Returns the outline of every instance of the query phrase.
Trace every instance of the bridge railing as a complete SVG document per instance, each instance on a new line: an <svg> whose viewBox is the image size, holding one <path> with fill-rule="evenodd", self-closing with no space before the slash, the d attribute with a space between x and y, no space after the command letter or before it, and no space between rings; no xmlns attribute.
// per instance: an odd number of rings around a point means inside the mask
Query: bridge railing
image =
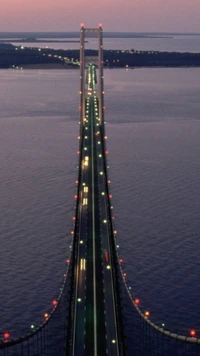
<svg viewBox="0 0 200 356"><path fill-rule="evenodd" d="M113 275L114 291L115 302L117 318L117 323L119 346L120 355L126 355L126 348L124 330L123 311L121 307L122 305L122 298L120 284L120 273L118 261L117 251L115 241L114 231L113 227L111 209L111 204L110 199L108 182L107 161L105 151L106 153L105 136L105 128L104 122L99 126L101 139L102 155L105 176L106 194L107 200L108 220L108 224L110 240L112 267L113 265L112 271Z"/></svg>
<svg viewBox="0 0 200 356"><path fill-rule="evenodd" d="M76 200L75 217L75 221L73 235L73 239L71 256L70 263L70 273L68 273L69 277L69 285L70 290L68 304L68 316L67 321L66 344L66 355L70 355L71 351L73 318L75 305L75 288L76 280L75 271L77 260L78 243L79 233L79 218L80 194L82 178L82 169L83 147L84 127L81 122L80 128L79 145L79 158L78 165L79 169L78 176L77 193L76 194L77 198Z"/></svg>

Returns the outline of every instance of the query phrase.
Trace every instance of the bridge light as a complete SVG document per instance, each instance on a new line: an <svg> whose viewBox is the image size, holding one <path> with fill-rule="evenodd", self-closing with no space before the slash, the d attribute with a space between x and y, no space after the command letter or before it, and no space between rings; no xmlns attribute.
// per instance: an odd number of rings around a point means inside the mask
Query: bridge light
<svg viewBox="0 0 200 356"><path fill-rule="evenodd" d="M76 180L76 184L80 183L78 182L80 181Z"/></svg>
<svg viewBox="0 0 200 356"><path fill-rule="evenodd" d="M58 304L58 301L57 300L53 300L52 303L55 308Z"/></svg>
<svg viewBox="0 0 200 356"><path fill-rule="evenodd" d="M191 331L190 329L190 335L191 337L195 337L196 335L196 330L192 329Z"/></svg>
<svg viewBox="0 0 200 356"><path fill-rule="evenodd" d="M149 311L145 311L145 314L144 312L145 317L149 318L148 317L150 316L150 312Z"/></svg>
<svg viewBox="0 0 200 356"><path fill-rule="evenodd" d="M83 244L83 240L80 240L80 244Z"/></svg>
<svg viewBox="0 0 200 356"><path fill-rule="evenodd" d="M140 301L139 297L138 299L137 297L134 301L135 304L138 305L139 305Z"/></svg>
<svg viewBox="0 0 200 356"><path fill-rule="evenodd" d="M108 137L106 136L104 136L105 141Z"/></svg>
<svg viewBox="0 0 200 356"><path fill-rule="evenodd" d="M33 329L35 328L34 324L31 324L30 328Z"/></svg>
<svg viewBox="0 0 200 356"><path fill-rule="evenodd" d="M109 271L111 269L110 265L107 265L106 269L107 268Z"/></svg>
<svg viewBox="0 0 200 356"><path fill-rule="evenodd" d="M165 325L166 324L162 323L162 327L165 327Z"/></svg>
<svg viewBox="0 0 200 356"><path fill-rule="evenodd" d="M6 340L10 338L10 333L6 332L3 334L4 338L5 340L6 338Z"/></svg>
<svg viewBox="0 0 200 356"><path fill-rule="evenodd" d="M47 319L48 319L49 315L48 313L44 313L44 318Z"/></svg>
<svg viewBox="0 0 200 356"><path fill-rule="evenodd" d="M115 344L116 342L116 340L112 340L112 343Z"/></svg>
<svg viewBox="0 0 200 356"><path fill-rule="evenodd" d="M103 220L103 223L107 223L107 220Z"/></svg>
<svg viewBox="0 0 200 356"><path fill-rule="evenodd" d="M117 230L114 230L113 233L116 234L117 234Z"/></svg>
<svg viewBox="0 0 200 356"><path fill-rule="evenodd" d="M80 302L81 302L81 298L78 298L77 301Z"/></svg>
<svg viewBox="0 0 200 356"><path fill-rule="evenodd" d="M101 170L100 175L103 175L103 172Z"/></svg>
<svg viewBox="0 0 200 356"><path fill-rule="evenodd" d="M126 273L123 273L123 276L126 277Z"/></svg>

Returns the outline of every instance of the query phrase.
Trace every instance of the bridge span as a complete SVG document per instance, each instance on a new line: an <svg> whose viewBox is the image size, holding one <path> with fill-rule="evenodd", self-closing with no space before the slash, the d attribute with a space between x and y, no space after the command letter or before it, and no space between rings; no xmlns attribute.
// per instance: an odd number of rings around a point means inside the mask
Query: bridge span
<svg viewBox="0 0 200 356"><path fill-rule="evenodd" d="M22 336L13 338L7 330L0 332L0 356L115 356L156 356L181 355L185 356L200 355L200 339L196 337L196 330L191 330L190 334L185 336L166 330L164 325L160 325L150 320L150 312L142 310L139 304L139 299L134 297L126 283L126 279L118 255L111 211L111 198L107 168L106 134L104 124L104 86L103 63L103 32L101 24L97 29L85 28L82 24L80 34L80 122L79 145L79 168L77 182L76 205L73 220L72 242L70 258L66 260L67 268L61 288L57 299L53 300L51 312L45 313L41 323L37 326L32 324ZM125 338L127 329L124 320L122 300L128 297L128 306L133 312L132 316L133 326L131 333L133 348L129 348ZM99 45L98 57L85 57L85 38L96 35Z"/></svg>
<svg viewBox="0 0 200 356"><path fill-rule="evenodd" d="M72 316L71 327L67 341L67 352L72 355L110 355L114 356L125 355L125 346L122 317L122 311L119 280L119 269L117 264L116 253L110 207L110 201L108 185L105 146L106 137L104 127L103 104L103 80L102 45L102 30L99 26L99 30L81 28L81 56L80 65L81 69L80 114L79 182L78 195L79 200L76 218L77 229L75 238L76 242L74 277L72 288L74 295L71 306L73 311ZM84 34L96 33L99 38L99 58L84 58Z"/></svg>

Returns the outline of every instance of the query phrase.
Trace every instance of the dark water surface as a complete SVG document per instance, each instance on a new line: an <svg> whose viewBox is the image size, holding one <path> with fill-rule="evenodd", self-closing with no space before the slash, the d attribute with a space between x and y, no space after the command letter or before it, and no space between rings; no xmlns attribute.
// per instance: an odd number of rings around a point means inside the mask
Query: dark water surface
<svg viewBox="0 0 200 356"><path fill-rule="evenodd" d="M110 175L116 226L120 248L120 255L124 260L124 270L134 295L140 298L144 308L151 311L152 320L158 323L165 323L167 327L174 331L187 333L193 327L199 328L200 305L199 263L200 247L200 186L199 182L200 168L200 81L200 69L139 69L130 71L120 70L105 70L106 125L108 140ZM79 128L79 75L78 71L40 70L15 71L1 70L0 93L0 242L1 249L0 270L0 331L9 330L13 335L33 323L39 323L45 311L51 309L51 301L58 295L65 269L65 261L69 254L74 200L73 196L76 192L77 158L76 152L78 145L77 139Z"/></svg>
<svg viewBox="0 0 200 356"><path fill-rule="evenodd" d="M104 49L116 49L125 50L130 49L150 51L153 50L159 51L180 52L192 52L196 53L200 52L200 35L184 35L172 34L158 35L153 37L149 34L150 37L122 38L104 38ZM79 49L81 45L77 42L77 38L74 38L76 42L72 43L57 43L52 41L52 43L45 42L45 38L43 40L44 42L38 42L34 43L26 42L13 42L13 45L17 46L21 45L29 47L38 47L43 48L47 47L57 49ZM93 49L98 49L98 44L97 39L93 38L87 38L86 48Z"/></svg>

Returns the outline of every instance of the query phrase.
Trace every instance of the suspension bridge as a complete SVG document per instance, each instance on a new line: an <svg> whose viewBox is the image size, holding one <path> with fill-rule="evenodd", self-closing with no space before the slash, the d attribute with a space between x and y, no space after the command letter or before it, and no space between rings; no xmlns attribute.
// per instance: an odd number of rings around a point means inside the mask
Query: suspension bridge
<svg viewBox="0 0 200 356"><path fill-rule="evenodd" d="M140 300L131 294L131 289L127 286L125 275L122 269L122 261L119 257L116 241L116 232L113 225L111 198L107 168L107 160L106 135L104 121L104 108L103 43L103 35L102 24L97 28L86 28L81 24L80 37L80 103L79 166L77 181L76 205L73 221L71 257L66 261L67 268L58 298L52 301L52 309L49 313L45 313L41 324L37 326L33 325L20 337L15 338L6 330L2 333L0 343L0 355L15 356L84 356L165 355L200 355L200 340L196 336L196 330L191 330L189 335L181 335L165 330L164 324L160 326L152 321L148 310L144 311L140 308ZM131 351L126 338L126 324L124 314L124 298L133 310L132 335L132 346ZM85 39L92 36L98 37L98 57L85 57Z"/></svg>

